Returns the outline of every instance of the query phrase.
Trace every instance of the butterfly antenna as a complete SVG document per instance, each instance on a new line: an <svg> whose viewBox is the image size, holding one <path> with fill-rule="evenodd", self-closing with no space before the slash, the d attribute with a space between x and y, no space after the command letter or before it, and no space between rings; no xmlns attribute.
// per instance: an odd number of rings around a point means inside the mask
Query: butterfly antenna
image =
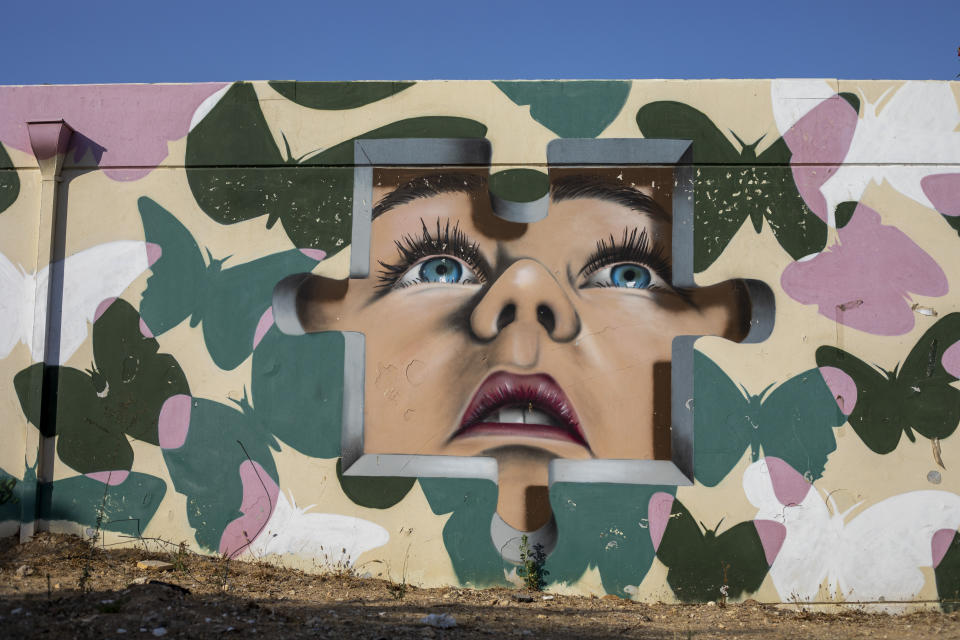
<svg viewBox="0 0 960 640"><path fill-rule="evenodd" d="M325 150L323 148L319 148L312 151L310 151L297 158L296 161L299 164L308 159L314 157Z"/></svg>
<svg viewBox="0 0 960 640"><path fill-rule="evenodd" d="M772 383L767 386L767 387L763 389L759 395L759 396L762 400L767 394L775 385L777 383Z"/></svg>
<svg viewBox="0 0 960 640"><path fill-rule="evenodd" d="M737 142L741 145L742 149L746 149L747 145L732 129L729 129L730 134L735 138Z"/></svg>
<svg viewBox="0 0 960 640"><path fill-rule="evenodd" d="M836 514L838 510L836 503L833 497L833 494L840 490L836 489L827 494L827 499L826 501L832 512Z"/></svg>
<svg viewBox="0 0 960 640"><path fill-rule="evenodd" d="M284 143L286 158L283 160L287 163L290 163L292 161L297 161L292 156L291 149L288 141L286 137L284 132L281 131L281 135Z"/></svg>
<svg viewBox="0 0 960 640"><path fill-rule="evenodd" d="M876 116L877 110L887 99L888 94L889 94L897 89L897 87L890 87L883 92L880 96L872 105L873 115ZM891 100L893 96L891 94L890 98Z"/></svg>
<svg viewBox="0 0 960 640"><path fill-rule="evenodd" d="M720 527L725 517L722 517L713 530L716 534L717 531Z"/></svg>
<svg viewBox="0 0 960 640"><path fill-rule="evenodd" d="M856 503L848 509L841 514L840 515L841 519L845 519L847 515L862 504L863 504L863 501L861 501Z"/></svg>

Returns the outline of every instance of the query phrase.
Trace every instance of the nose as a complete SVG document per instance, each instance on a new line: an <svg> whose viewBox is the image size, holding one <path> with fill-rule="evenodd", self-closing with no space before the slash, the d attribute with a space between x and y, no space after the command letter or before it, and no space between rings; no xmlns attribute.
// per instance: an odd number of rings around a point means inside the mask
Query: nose
<svg viewBox="0 0 960 640"><path fill-rule="evenodd" d="M552 340L559 342L571 341L579 332L580 324L579 317L572 303L560 284L549 270L537 261L528 258L516 261L496 280L477 305L470 316L471 328L476 337L484 341L491 341L511 325L524 329L523 333L527 334L539 324Z"/></svg>

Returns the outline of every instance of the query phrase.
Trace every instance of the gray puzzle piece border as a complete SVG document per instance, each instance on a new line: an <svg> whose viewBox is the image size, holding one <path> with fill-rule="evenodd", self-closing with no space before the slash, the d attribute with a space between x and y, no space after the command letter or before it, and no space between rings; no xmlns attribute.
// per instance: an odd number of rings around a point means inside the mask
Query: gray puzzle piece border
<svg viewBox="0 0 960 640"><path fill-rule="evenodd" d="M693 286L693 186L692 143L687 140L647 139L557 139L548 144L548 166L674 166L673 225L674 285L685 287ZM671 388L672 425L671 432L672 460L553 460L549 466L549 482L598 482L630 484L691 485L694 477L693 406L693 350L697 336L681 336L673 341ZM365 352L363 334L346 331L342 437L341 441L342 463L344 475L373 476L479 478L497 481L497 464L494 458L397 454L364 454L363 412ZM370 269L370 230L372 219L372 182L374 166L489 166L490 145L488 140L452 139L385 139L356 141L351 272L351 278L368 277ZM773 295L769 288L757 281L747 281L754 307L747 343L765 340L773 326ZM530 203L514 203L505 217L517 221L541 220L546 202L535 201Z"/></svg>

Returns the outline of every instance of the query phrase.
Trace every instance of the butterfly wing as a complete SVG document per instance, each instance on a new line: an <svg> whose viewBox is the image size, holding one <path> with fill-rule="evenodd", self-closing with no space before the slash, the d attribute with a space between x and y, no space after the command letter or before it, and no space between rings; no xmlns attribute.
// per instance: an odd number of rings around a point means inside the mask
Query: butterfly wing
<svg viewBox="0 0 960 640"><path fill-rule="evenodd" d="M314 109L333 110L354 109L384 99L413 86L415 82L400 82L396 81L384 82L371 81L367 82L337 82L333 81L311 82L287 81L269 81L269 86L288 99L302 106Z"/></svg>
<svg viewBox="0 0 960 640"><path fill-rule="evenodd" d="M102 395L111 391L105 387L97 388L94 378L84 372L68 367L57 367L51 371L56 382L56 405L57 453L62 462L81 473L90 473L131 470L135 454L123 431L123 425L116 414L108 411Z"/></svg>
<svg viewBox="0 0 960 640"><path fill-rule="evenodd" d="M843 531L842 552L835 555L833 570L838 590L849 600L910 600L920 592L926 581L922 567L934 567L932 541L940 530L956 531L960 524L960 496L944 491L915 491L894 496L869 507L847 523Z"/></svg>
<svg viewBox="0 0 960 640"><path fill-rule="evenodd" d="M29 423L37 427L45 437L51 437L55 435L55 431L42 424L42 389L44 375L50 375L46 372L48 368L42 363L36 363L14 374L14 388L24 415Z"/></svg>
<svg viewBox="0 0 960 640"><path fill-rule="evenodd" d="M317 261L298 250L290 250L266 256L210 275L210 282L202 302L203 332L206 346L215 364L225 370L234 369L246 359L254 349L259 333L261 319L271 305L274 286L282 279L291 274L311 271L316 266Z"/></svg>
<svg viewBox="0 0 960 640"><path fill-rule="evenodd" d="M281 219L284 229L296 247L321 249L330 252L349 243L352 208L354 138L315 155L299 165L279 149L264 117L254 87L246 83L237 83L231 87L219 102L193 129L187 137L186 163L188 181L196 201L206 214L221 224L231 224L266 215L268 229ZM397 122L363 134L359 138L405 138L409 137L458 138L483 138L487 128L472 120L450 117L423 117Z"/></svg>
<svg viewBox="0 0 960 640"><path fill-rule="evenodd" d="M296 247L320 249L332 253L349 242L353 203L353 185L354 143L359 139L422 138L484 138L487 128L478 122L464 118L441 116L426 116L401 120L367 132L353 139L345 141L306 159L300 164L277 174L276 192L284 205L279 213L285 230Z"/></svg>
<svg viewBox="0 0 960 640"><path fill-rule="evenodd" d="M162 254L151 266L152 274L149 278L140 305L140 313L146 326L153 335L160 335L177 325L197 310L202 299L205 283L206 266L199 248L188 230L172 214L150 198L142 197L137 200L146 240L160 247Z"/></svg>
<svg viewBox="0 0 960 640"><path fill-rule="evenodd" d="M715 486L724 478L739 460L751 442L751 424L749 420L753 411L749 402L721 368L700 351L694 351L694 473L697 480L706 486Z"/></svg>
<svg viewBox="0 0 960 640"><path fill-rule="evenodd" d="M844 399L844 411L849 411L848 422L867 446L876 453L884 454L893 451L900 439L902 429L900 401L893 381L879 371L850 354L838 348L823 345L816 351L816 360L819 367L828 367L840 370L852 380L856 388L856 397L851 410L846 408L850 403L848 399Z"/></svg>
<svg viewBox="0 0 960 640"><path fill-rule="evenodd" d="M448 555L459 582L483 586L504 585L504 562L491 540L490 525L497 503L497 485L488 479L420 478L419 482L429 505L435 515L450 514L443 528L443 547Z"/></svg>
<svg viewBox="0 0 960 640"><path fill-rule="evenodd" d="M93 343L96 368L92 378L97 391L104 415L116 429L132 437L153 444L158 444L157 423L163 403L173 395L190 393L186 377L173 355L158 352L160 344L153 338L144 336L140 330L140 317L130 304L118 298L104 311L93 327Z"/></svg>
<svg viewBox="0 0 960 640"><path fill-rule="evenodd" d="M829 454L836 450L836 440L832 429L846 423L846 417L840 410L837 402L818 369L811 369L793 377L779 386L764 399L760 412L760 437L764 455L779 457L806 478L816 481L822 474Z"/></svg>
<svg viewBox="0 0 960 640"><path fill-rule="evenodd" d="M270 227L278 217L274 178L278 168L287 162L278 148L261 110L255 90L251 84L239 82L232 86L202 120L197 123L188 134L185 161L189 185L198 204L208 216L222 224L232 224L271 213ZM237 169L221 169L221 167L242 167Z"/></svg>
<svg viewBox="0 0 960 640"><path fill-rule="evenodd" d="M324 513L310 513L300 508L281 492L277 497L277 504L265 528L250 547L250 552L259 557L269 554L297 554L321 559L326 568L334 569L354 566L358 558L365 552L383 545L389 541L389 534L384 528L372 522L352 516Z"/></svg>
<svg viewBox="0 0 960 640"><path fill-rule="evenodd" d="M6 523L12 521L18 526L21 519L21 501L20 497L23 491L22 482L16 477L0 467L0 523Z"/></svg>
<svg viewBox="0 0 960 640"><path fill-rule="evenodd" d="M753 192L750 204L755 215L762 215L780 244L794 260L822 251L826 245L828 230L826 222L816 215L806 203L797 188L793 170L789 165L792 153L783 138L779 138L759 156L757 164L748 169L749 173L744 176L744 182Z"/></svg>
<svg viewBox="0 0 960 640"><path fill-rule="evenodd" d="M115 485L108 486L101 482L84 476L78 476L54 481L46 500L41 496L41 517L48 520L65 520L93 527L98 525L103 529L140 537L155 514L166 492L166 484L162 479L139 472L131 472L123 481Z"/></svg>
<svg viewBox="0 0 960 640"><path fill-rule="evenodd" d="M635 118L644 138L688 139L693 141L693 162L698 165L695 170L694 235L694 270L700 272L709 267L723 251L751 212L743 205L747 202L741 198L743 173L751 171L751 167L741 166L741 157L732 144L706 115L689 105L672 101L657 101L640 108Z"/></svg>
<svg viewBox="0 0 960 640"><path fill-rule="evenodd" d="M333 458L340 455L341 418L342 414L344 338L340 333L321 333L292 336L281 333L277 327L271 327L253 354L251 381L256 419L261 422L265 430L299 451L312 457ZM405 483L408 489L412 486L413 478Z"/></svg>
<svg viewBox="0 0 960 640"><path fill-rule="evenodd" d="M100 393L104 392L104 386L97 387L92 376L75 368L52 366L37 363L17 373L14 377L14 386L24 414L28 421L40 430L44 437L57 437L56 446L58 455L63 463L81 473L89 473L130 470L133 460L133 450L116 422L105 412ZM41 389L45 379L49 386L57 390L51 400L42 398ZM43 421L43 405L44 401L52 403L46 406L47 411L55 412L55 419Z"/></svg>
<svg viewBox="0 0 960 640"><path fill-rule="evenodd" d="M629 598L628 589L642 582L655 557L655 549L646 522L655 519L648 511L653 495L663 495L670 500L677 487L673 486L557 482L549 487L549 499L560 534L555 549L550 553L546 565L551 582L572 584L579 580L589 568L597 567L605 592Z"/></svg>
<svg viewBox="0 0 960 640"><path fill-rule="evenodd" d="M819 492L796 470L779 458L768 456L750 465L743 476L743 488L748 499L758 510L754 522L769 553L768 559L775 557L771 564L769 572L777 591L783 599L814 600L828 573L837 543L836 527L831 526L831 514ZM784 526L780 549L773 553L777 543L778 529L772 523Z"/></svg>
<svg viewBox="0 0 960 640"><path fill-rule="evenodd" d="M709 601L720 596L719 588L722 584L722 568L719 558L714 557L715 548L706 542L704 533L694 518L681 502L668 494L659 493L652 496L648 510L650 530L657 556L668 569L667 581L677 598L684 601ZM663 513L667 513L665 527L662 522L664 518ZM655 539L657 534L661 536L659 542Z"/></svg>
<svg viewBox="0 0 960 640"><path fill-rule="evenodd" d="M19 340L30 346L32 339L32 320L28 323L24 312L28 308L32 313L34 296L34 278L23 273L13 265L5 255L0 252L0 359L7 357Z"/></svg>
<svg viewBox="0 0 960 640"><path fill-rule="evenodd" d="M19 195L20 187L19 177L8 154L2 144L0 144L0 214L11 206L17 199Z"/></svg>
<svg viewBox="0 0 960 640"><path fill-rule="evenodd" d="M72 255L64 260L63 277L63 292L60 334L60 351L58 363L62 363L69 359L88 337L88 323L93 323L101 303L105 300L121 295L133 281L149 267L147 244L139 241L116 241L95 246Z"/></svg>
<svg viewBox="0 0 960 640"><path fill-rule="evenodd" d="M947 350L960 343L960 313L952 313L943 317L922 335L905 360L896 377L896 381L901 401L898 408L903 424L928 438L945 438L953 434L960 420L960 389L951 386L959 378L944 367L944 355Z"/></svg>
<svg viewBox="0 0 960 640"><path fill-rule="evenodd" d="M624 81L498 81L493 83L517 105L529 105L532 118L559 136L566 138L587 138L599 136L620 112L630 91L630 82Z"/></svg>
<svg viewBox="0 0 960 640"><path fill-rule="evenodd" d="M746 594L756 592L760 587L779 548L779 543L785 537L785 529L782 524L772 521L749 521L740 523L707 541L715 563L719 560L721 581L719 585L714 584L709 586L719 592L722 585L727 587L727 597L737 599ZM709 571L710 565L704 568Z"/></svg>
<svg viewBox="0 0 960 640"><path fill-rule="evenodd" d="M941 606L944 612L951 613L960 610L960 534L947 532L943 535L947 544L942 550L940 561L935 566L934 571L938 594L941 600L950 602L942 602Z"/></svg>
<svg viewBox="0 0 960 640"><path fill-rule="evenodd" d="M256 424L240 411L213 401L181 395L169 399L161 412L158 427L160 444L175 490L187 497L187 519L195 530L198 543L205 548L218 551L229 525L243 518L247 509L257 508L264 525L274 505L277 493L277 471L269 446L273 440L257 428ZM249 527L237 532L253 541L258 533L257 528ZM239 547L232 545L228 551L237 552Z"/></svg>

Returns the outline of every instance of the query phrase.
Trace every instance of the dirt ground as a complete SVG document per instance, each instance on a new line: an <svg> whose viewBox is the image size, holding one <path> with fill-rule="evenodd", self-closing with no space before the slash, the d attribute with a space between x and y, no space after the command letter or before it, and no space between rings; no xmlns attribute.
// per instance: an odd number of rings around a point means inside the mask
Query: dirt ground
<svg viewBox="0 0 960 640"><path fill-rule="evenodd" d="M765 605L752 601L724 606L643 604L612 597L592 598L532 593L506 589L475 590L451 588L423 589L348 575L314 575L261 562L226 561L178 551L175 546L164 552L139 549L102 550L79 538L65 535L40 534L23 546L14 538L0 539L0 638L209 638L230 637L309 638L484 638L495 637L688 639L693 638L960 638L960 614L927 611L898 616L850 611L837 614L815 613L784 605ZM137 562L146 559L161 559L174 565L165 571L138 569ZM455 621L454 628L441 629L422 622L430 614Z"/></svg>

